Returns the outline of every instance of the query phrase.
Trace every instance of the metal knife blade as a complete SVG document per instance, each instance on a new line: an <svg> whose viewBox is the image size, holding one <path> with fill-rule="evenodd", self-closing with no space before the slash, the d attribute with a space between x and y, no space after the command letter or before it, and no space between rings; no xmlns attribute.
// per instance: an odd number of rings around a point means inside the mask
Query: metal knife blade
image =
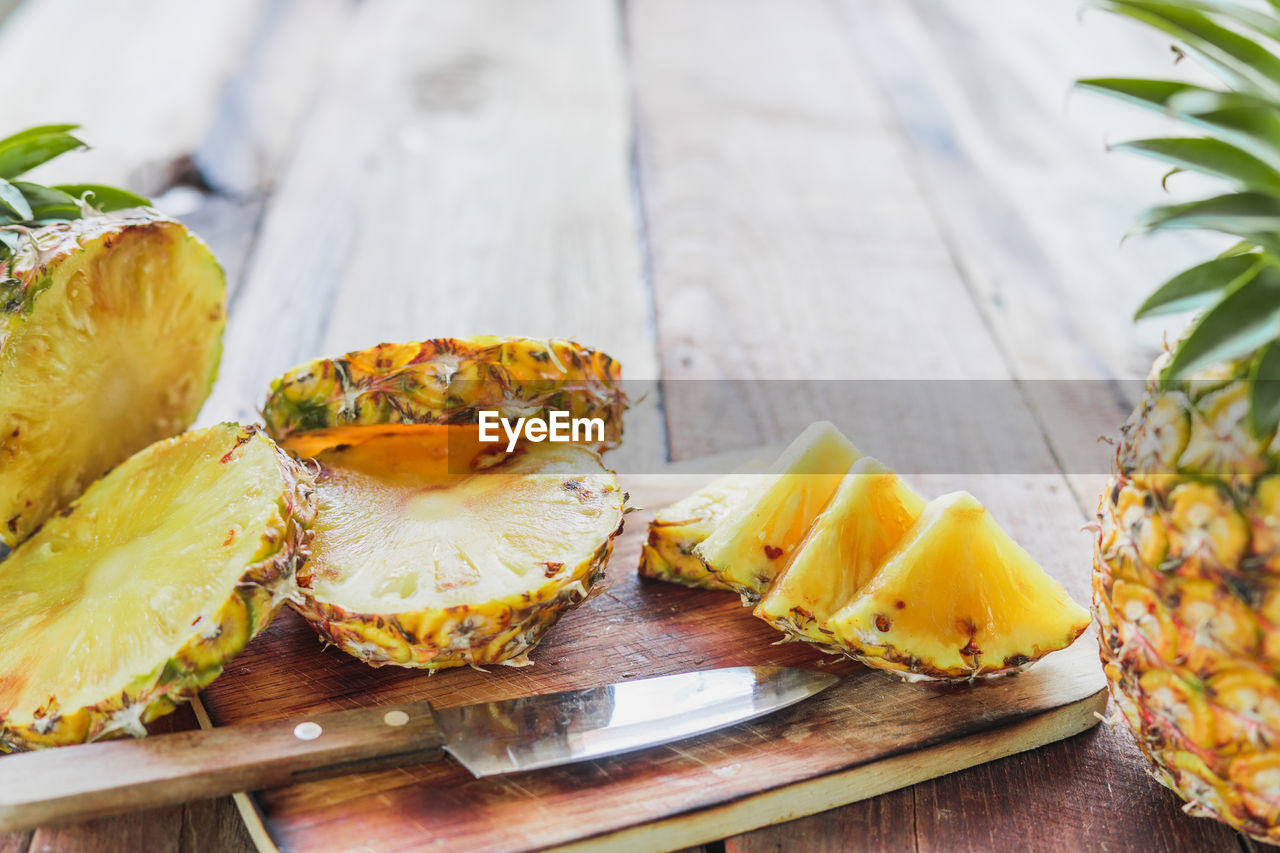
<svg viewBox="0 0 1280 853"><path fill-rule="evenodd" d="M437 710L435 718L444 736L446 751L477 777L550 767L618 754L680 740L762 716L810 697L838 681L835 676L802 669L763 666L722 668L624 682L581 691L571 691Z"/></svg>
<svg viewBox="0 0 1280 853"><path fill-rule="evenodd" d="M438 710L423 701L147 737L139 740L115 740L0 756L0 833L40 826L438 759L446 751L477 776L549 767L663 744L739 723L791 705L836 683L837 677L805 670L773 667L736 667L624 682L603 687Z"/></svg>

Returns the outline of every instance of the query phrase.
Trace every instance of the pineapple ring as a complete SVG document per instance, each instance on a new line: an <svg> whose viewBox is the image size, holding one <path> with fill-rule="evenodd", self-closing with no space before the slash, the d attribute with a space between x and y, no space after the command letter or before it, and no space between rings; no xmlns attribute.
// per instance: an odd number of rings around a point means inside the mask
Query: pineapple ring
<svg viewBox="0 0 1280 853"><path fill-rule="evenodd" d="M221 351L220 340L225 318L223 273L207 247L181 225L146 210L51 225L32 232L40 250L24 239L8 273L0 268L0 544L16 545L114 465L153 442L179 433L193 422L213 384Z"/></svg>
<svg viewBox="0 0 1280 853"><path fill-rule="evenodd" d="M0 751L69 744L124 735L145 735L144 723L173 710L220 674L223 668L269 620L284 598L295 594L294 571L306 554L307 527L316 509L311 478L256 428L222 424L154 444L121 464L23 543L0 566L0 736Z"/></svg>
<svg viewBox="0 0 1280 853"><path fill-rule="evenodd" d="M625 496L593 450L570 444L530 444L498 463L470 473L453 472L460 428L420 427L414 431L375 432L377 436L317 454L319 507L311 560L298 576L304 601L294 605L326 641L371 664L437 669L462 665L519 664L564 611L581 602L602 573L622 524Z"/></svg>

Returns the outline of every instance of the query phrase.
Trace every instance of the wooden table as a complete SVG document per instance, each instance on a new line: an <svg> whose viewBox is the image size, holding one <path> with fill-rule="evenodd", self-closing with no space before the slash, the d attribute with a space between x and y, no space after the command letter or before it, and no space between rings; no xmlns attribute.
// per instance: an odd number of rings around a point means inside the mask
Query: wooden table
<svg viewBox="0 0 1280 853"><path fill-rule="evenodd" d="M195 8L163 0L25 0L0 28L0 55L17 75L5 94L6 131L39 122L82 121L96 150L49 166L42 175L117 182L151 193L209 240L228 270L232 312L221 379L205 418L249 418L267 379L299 360L388 340L479 333L565 335L608 349L634 378L1105 378L1143 376L1164 330L1127 321L1142 292L1209 245L1195 236L1118 245L1135 209L1157 196L1158 168L1103 152L1103 143L1149 126L1127 110L1066 93L1080 73L1164 72L1171 56L1161 41L1097 13L1077 21L1077 0L370 0L222 0ZM734 851L872 849L1248 849L1251 845L1219 824L1182 816L1177 798L1150 779L1129 735L1104 726L1066 742L709 847ZM250 845L229 801L218 801L0 838L0 850L236 850ZM671 458L690 455L691 415L672 404L661 411ZM1097 476L1069 476L1083 522L1091 515ZM1076 595L1087 589L1088 564L1081 562ZM752 440L781 439L756 423Z"/></svg>

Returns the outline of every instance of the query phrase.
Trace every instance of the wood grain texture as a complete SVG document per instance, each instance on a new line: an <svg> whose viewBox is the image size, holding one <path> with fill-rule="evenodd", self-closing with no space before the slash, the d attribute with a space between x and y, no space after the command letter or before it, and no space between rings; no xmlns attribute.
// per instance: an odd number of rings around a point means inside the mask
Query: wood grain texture
<svg viewBox="0 0 1280 853"><path fill-rule="evenodd" d="M1092 725L1102 674L1088 638L1017 676L962 687L910 683L820 654L803 644L773 645L778 636L730 595L641 581L634 571L649 514L632 514L609 565L605 590L568 615L533 655L534 667L488 672L458 669L432 674L389 667L376 670L334 649L322 650L312 630L292 613L282 614L203 694L213 722L222 725L421 699L445 707L717 666L773 664L822 668L845 676L840 684L801 705L729 730L628 756L478 781L449 761L262 792L256 798L274 835L285 849L345 849L373 837L383 849L410 848L434 837L462 849L528 849L602 836L680 814L695 822L703 810L730 809L695 827L681 817L673 824L622 837L629 843L666 847L718 838L689 835L697 831L729 831L769 812L766 802L733 812L733 801L801 783L818 785L784 815L879 792L976 760L984 760ZM1064 728L1037 730L1037 740L950 750L934 764L922 759L877 775L875 761L926 747L951 748L958 738L988 734L1030 718L1051 720L1054 708L1082 701ZM657 507L685 493L689 480L652 475L626 483L641 504ZM854 769L864 772L823 788L818 777Z"/></svg>

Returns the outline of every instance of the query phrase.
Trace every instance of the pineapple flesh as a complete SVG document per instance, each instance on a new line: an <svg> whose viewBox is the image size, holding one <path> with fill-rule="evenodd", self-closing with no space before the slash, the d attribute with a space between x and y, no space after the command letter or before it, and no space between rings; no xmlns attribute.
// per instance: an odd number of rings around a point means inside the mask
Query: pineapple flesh
<svg viewBox="0 0 1280 853"><path fill-rule="evenodd" d="M315 457L320 508L310 562L299 577L305 600L296 607L325 640L371 664L436 669L462 665L519 664L564 611L581 602L602 573L622 523L624 496L613 473L604 468L594 450L571 444L527 444L503 460L467 473L455 473L457 442L449 442L444 430L425 426L417 431L385 434L354 446L324 450Z"/></svg>
<svg viewBox="0 0 1280 853"><path fill-rule="evenodd" d="M827 620L873 578L886 557L923 512L926 502L876 459L865 456L854 463L825 511L817 518L801 546L756 607L755 615L792 637L826 645L835 645Z"/></svg>
<svg viewBox="0 0 1280 853"><path fill-rule="evenodd" d="M724 590L730 588L717 579L694 553L694 548L706 539L758 481L758 474L738 473L724 476L657 512L649 525L647 538L642 547L639 572L644 576L696 588Z"/></svg>
<svg viewBox="0 0 1280 853"><path fill-rule="evenodd" d="M270 619L282 601L295 594L294 575L307 552L308 527L317 506L310 476L255 428L223 424L156 443L123 462L12 552L0 573L0 748L7 751L71 744L118 736L145 734L144 723L169 712L219 675L223 668Z"/></svg>
<svg viewBox="0 0 1280 853"><path fill-rule="evenodd" d="M569 341L482 337L384 345L295 368L274 382L264 411L268 429L287 449L317 464L320 508L312 560L300 576L302 600L294 606L325 640L370 664L437 669L462 665L519 664L563 613L584 600L602 572L622 523L625 495L596 452L620 441L626 399L620 388L621 367L607 355ZM509 455L505 443L480 443L477 422L481 407L509 416L538 417L553 409L605 420L604 440L589 445L523 442Z"/></svg>
<svg viewBox="0 0 1280 853"><path fill-rule="evenodd" d="M216 377L224 318L224 276L208 248L180 224L146 210L47 224L18 241L15 253L0 265L0 543L14 546L116 464L150 443L179 433L193 422Z"/></svg>
<svg viewBox="0 0 1280 853"><path fill-rule="evenodd" d="M693 551L722 584L739 593L745 603L754 604L767 590L803 540L815 518L822 512L835 493L848 470L862 454L829 422L819 422L810 426L794 440L767 474L760 475L748 493L726 515L723 522Z"/></svg>
<svg viewBox="0 0 1280 853"><path fill-rule="evenodd" d="M1047 653L1069 646L1089 625L1089 614L994 522L988 511L968 492L957 492L932 500L864 587L825 623L832 637L853 657L877 668L895 671L905 677L955 680L1007 673L1024 668Z"/></svg>

